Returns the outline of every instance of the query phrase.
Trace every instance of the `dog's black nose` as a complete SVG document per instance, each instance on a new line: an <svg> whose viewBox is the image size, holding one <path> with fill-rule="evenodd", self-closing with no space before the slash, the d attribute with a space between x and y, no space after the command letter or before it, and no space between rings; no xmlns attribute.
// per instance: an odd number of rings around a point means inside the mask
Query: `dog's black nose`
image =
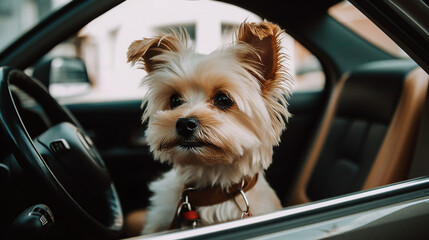
<svg viewBox="0 0 429 240"><path fill-rule="evenodd" d="M191 136L198 127L199 126L199 122L197 118L193 117L190 117L186 118L179 118L177 121L176 126L176 130L179 135L183 137L187 137Z"/></svg>

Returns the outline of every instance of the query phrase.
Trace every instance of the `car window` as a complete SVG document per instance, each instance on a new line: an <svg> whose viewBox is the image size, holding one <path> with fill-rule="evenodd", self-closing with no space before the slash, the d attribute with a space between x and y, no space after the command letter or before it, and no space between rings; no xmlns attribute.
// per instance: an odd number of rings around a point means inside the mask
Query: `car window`
<svg viewBox="0 0 429 240"><path fill-rule="evenodd" d="M36 1L21 0L0 0L0 33L0 52L26 31L28 30L54 11L69 3L71 0Z"/></svg>
<svg viewBox="0 0 429 240"><path fill-rule="evenodd" d="M357 9L348 1L343 1L331 7L328 12L331 16L344 25L365 39L379 48L385 51L394 56L404 58L402 57L408 58L408 55L392 40L381 30L372 22L361 12Z"/></svg>
<svg viewBox="0 0 429 240"><path fill-rule="evenodd" d="M49 87L51 94L63 103L74 103L141 99L146 91L140 85L141 80L144 76L145 72L127 63L126 54L129 45L135 40L153 36L169 29L186 29L190 36L191 42L199 53L208 53L232 42L234 29L244 21L263 21L260 17L248 11L232 5L213 1L166 1L144 0L128 0L89 23L74 36L56 47L42 61L49 61L57 57L63 58L61 66L63 70L54 69L52 64L52 71L62 72L62 80L50 80ZM296 80L295 91L320 91L324 88L325 77L319 62L310 52L288 35L285 35L283 43L288 58L285 62ZM80 75L74 70L70 70L70 64L78 65L79 58L85 65L89 80L88 87L84 87L86 80L78 81L64 80L65 75ZM39 74L40 62L34 66L34 76L40 80L44 76ZM65 65L64 57L69 62ZM77 82L83 86L76 87Z"/></svg>

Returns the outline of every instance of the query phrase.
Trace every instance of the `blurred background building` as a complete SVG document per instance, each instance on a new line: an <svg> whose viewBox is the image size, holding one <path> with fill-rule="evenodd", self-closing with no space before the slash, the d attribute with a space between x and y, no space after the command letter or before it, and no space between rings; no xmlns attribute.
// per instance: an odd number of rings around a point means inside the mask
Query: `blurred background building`
<svg viewBox="0 0 429 240"><path fill-rule="evenodd" d="M74 36L56 47L48 54L52 56L66 56L79 57L85 62L92 85L92 91L85 96L80 96L80 100L91 100L102 98L106 95L110 98L127 97L141 97L142 93L139 89L140 79L146 74L142 70L130 67L127 63L126 52L131 42L144 37L151 37L170 28L176 29L182 27L188 31L192 42L198 52L203 53L208 53L232 41L234 28L244 21L262 21L260 17L250 12L232 5L208 0L192 1L166 0L128 0L91 22ZM0 49L4 48L25 31L36 24L53 10L65 5L71 0L0 0ZM325 76L317 59L308 51L292 38L287 36L284 42L285 51L290 58L287 63L292 75L296 75L297 84L294 91L317 91L322 90L325 82ZM330 15L350 28L372 43L394 55L405 57L404 52L380 30L348 2L344 1L332 7L329 12Z"/></svg>

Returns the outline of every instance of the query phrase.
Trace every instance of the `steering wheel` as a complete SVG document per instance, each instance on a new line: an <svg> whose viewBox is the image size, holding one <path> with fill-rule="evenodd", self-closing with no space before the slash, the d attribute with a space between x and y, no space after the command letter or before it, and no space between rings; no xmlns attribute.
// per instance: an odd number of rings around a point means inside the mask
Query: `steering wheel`
<svg viewBox="0 0 429 240"><path fill-rule="evenodd" d="M46 205L50 206L57 222L63 222L72 227L75 232L79 230L79 235L87 238L108 239L118 238L123 226L123 216L119 199L112 181L101 157L90 139L78 122L69 111L61 106L46 90L41 84L31 78L21 71L3 66L0 70L0 120L3 131L6 135L13 154L23 171L32 180L32 186L39 188ZM11 85L14 85L35 99L43 109L51 123L51 127L34 139L30 137L22 121L12 96Z"/></svg>

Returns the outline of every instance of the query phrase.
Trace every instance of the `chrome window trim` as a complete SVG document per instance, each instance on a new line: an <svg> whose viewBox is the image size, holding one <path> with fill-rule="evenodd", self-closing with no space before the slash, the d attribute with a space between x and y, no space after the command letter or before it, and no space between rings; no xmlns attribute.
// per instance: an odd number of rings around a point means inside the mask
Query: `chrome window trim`
<svg viewBox="0 0 429 240"><path fill-rule="evenodd" d="M425 189L428 189L422 193L413 195L410 199L406 199L398 202L408 201L424 197L429 195L429 177L422 177L369 190L359 192L329 199L301 205L297 206L289 207L279 211L260 216L256 216L240 220L189 230L176 231L172 231L136 237L131 239L182 239L202 236L208 234L219 233L223 231L233 230L234 228L244 227L255 224L255 226L276 220L279 221L286 221L292 217L296 217L303 216L313 211L322 210L328 211L330 209L352 206L356 204L370 202L376 200L395 196ZM382 206L374 207L375 208L379 208Z"/></svg>
<svg viewBox="0 0 429 240"><path fill-rule="evenodd" d="M258 236L257 239L322 239L335 236L358 229L362 228L378 220L384 219L397 212L406 208L421 204L429 205L429 196L420 199L412 200L402 203L390 205L349 215L315 223L296 228L289 229L287 230L274 232L270 234L266 234L262 236Z"/></svg>

